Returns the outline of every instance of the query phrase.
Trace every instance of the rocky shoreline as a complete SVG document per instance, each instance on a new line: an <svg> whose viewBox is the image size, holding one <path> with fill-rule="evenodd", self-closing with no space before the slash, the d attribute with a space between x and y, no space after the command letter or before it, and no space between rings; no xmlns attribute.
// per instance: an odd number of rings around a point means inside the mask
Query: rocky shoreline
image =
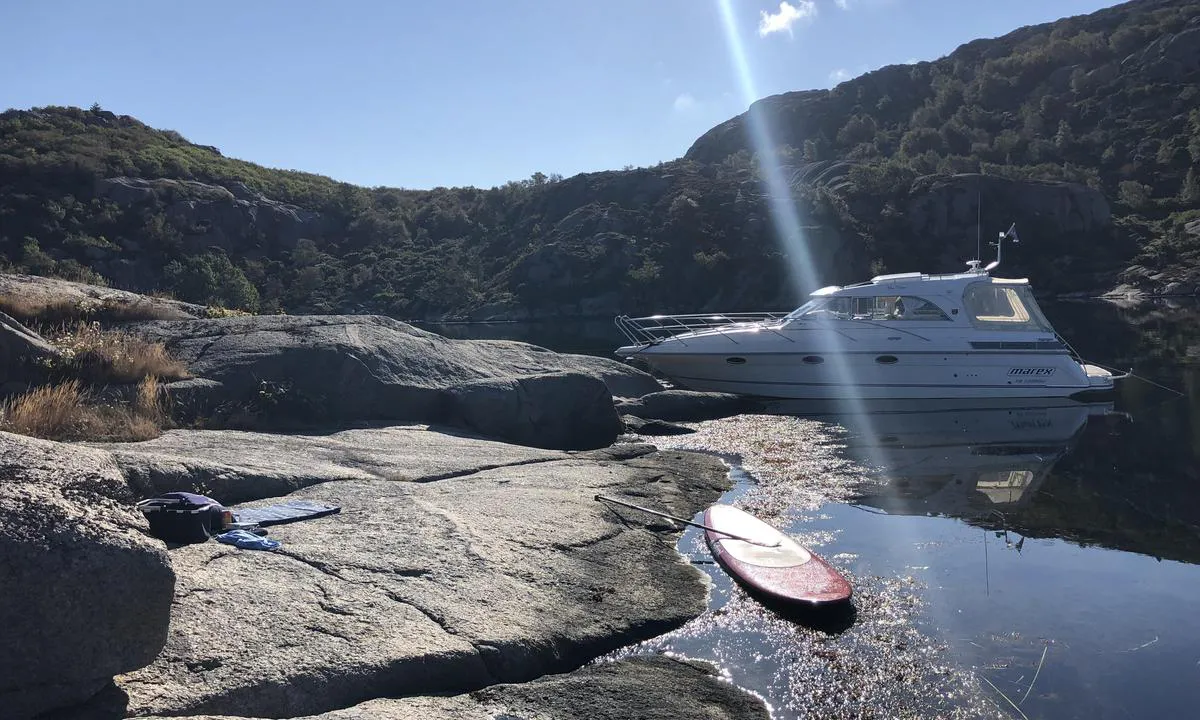
<svg viewBox="0 0 1200 720"><path fill-rule="evenodd" d="M194 375L162 390L183 417L228 419L226 429L178 428L143 443L60 443L0 432L0 582L13 590L0 599L0 644L13 650L0 659L0 718L235 717L409 718L494 717L684 717L700 706L708 717L767 717L765 705L696 665L663 657L587 665L608 652L677 627L706 609L707 578L675 552L676 527L628 520L593 499L597 493L625 495L677 515L691 516L729 488L726 466L714 457L623 441L621 414L683 419L729 406L667 392L650 376L611 360L553 353L524 343L450 340L383 317L277 317L162 320L131 325L132 331L165 344ZM239 549L213 542L171 548L151 536L135 501L177 490L200 492L235 508L301 498L338 504L340 514L270 529L282 546L273 553Z"/></svg>

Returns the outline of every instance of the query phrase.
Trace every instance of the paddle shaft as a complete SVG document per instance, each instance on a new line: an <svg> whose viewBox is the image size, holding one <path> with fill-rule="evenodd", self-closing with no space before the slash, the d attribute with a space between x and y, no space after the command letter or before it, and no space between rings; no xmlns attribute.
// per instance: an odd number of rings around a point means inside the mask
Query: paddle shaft
<svg viewBox="0 0 1200 720"><path fill-rule="evenodd" d="M594 496L594 500L610 502L646 513L662 517L687 525L695 527L763 547L778 547L780 543L767 544L752 539L727 532L699 523L654 510L606 496L597 494Z"/></svg>

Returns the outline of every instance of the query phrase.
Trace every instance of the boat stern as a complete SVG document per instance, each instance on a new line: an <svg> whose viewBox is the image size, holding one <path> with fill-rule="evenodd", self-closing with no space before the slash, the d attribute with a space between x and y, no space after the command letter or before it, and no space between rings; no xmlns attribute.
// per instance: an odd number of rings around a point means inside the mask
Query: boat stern
<svg viewBox="0 0 1200 720"><path fill-rule="evenodd" d="M1093 393L1099 393L1111 391L1115 388L1115 382L1128 377L1130 373L1115 373L1105 368L1087 363L1081 364L1088 383L1086 392Z"/></svg>

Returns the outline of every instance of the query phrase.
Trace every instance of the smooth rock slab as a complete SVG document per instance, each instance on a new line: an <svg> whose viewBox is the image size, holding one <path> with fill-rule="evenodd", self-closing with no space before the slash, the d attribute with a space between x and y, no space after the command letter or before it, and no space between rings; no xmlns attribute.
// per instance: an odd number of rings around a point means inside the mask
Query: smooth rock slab
<svg viewBox="0 0 1200 720"><path fill-rule="evenodd" d="M18 719L85 700L107 684L113 675L148 665L164 645L175 576L162 544L148 537L146 520L132 506L133 496L110 456L102 451L50 442L0 432L0 650L0 719Z"/></svg>
<svg viewBox="0 0 1200 720"><path fill-rule="evenodd" d="M214 543L187 546L171 552L179 578L167 647L153 665L120 678L133 714L181 715L202 713L286 717L320 713L378 697L456 693L567 670L622 645L672 629L704 610L708 580L674 551L675 536L656 534L641 517L627 519L592 498L597 493L632 495L638 502L688 517L715 499L727 485L725 467L713 457L672 452L635 457L644 447L626 453L602 451L566 459L513 466L422 484L376 480L342 480L315 485L292 495L343 506L339 515L272 528L272 537L284 543L278 552L243 551Z"/></svg>
<svg viewBox="0 0 1200 720"><path fill-rule="evenodd" d="M120 468L143 497L174 491L200 492L227 504L281 496L308 486L336 480L404 480L424 482L503 466L568 458L566 453L512 445L447 431L431 432L425 424L372 429L353 429L321 435L289 435L223 430L172 430L155 439L143 442L94 444L111 452Z"/></svg>
<svg viewBox="0 0 1200 720"><path fill-rule="evenodd" d="M172 353L187 364L192 374L221 382L230 400L249 399L266 381L287 388L298 405L310 406L332 418L435 422L440 411L441 391L459 384L478 380L570 372L586 374L604 380L612 395L634 397L661 389L661 385L649 375L614 360L581 355L561 354L521 342L448 339L389 318L377 316L256 316L207 320L144 323L138 332L165 344Z"/></svg>
<svg viewBox="0 0 1200 720"><path fill-rule="evenodd" d="M709 720L770 720L769 712L761 700L719 679L710 665L657 656L635 658L585 667L566 675L548 676L523 684L495 686L467 694L449 697L420 697L372 700L350 708L334 711L301 720L496 720L503 718L570 720L674 720L698 718ZM206 716L191 720L236 720Z"/></svg>
<svg viewBox="0 0 1200 720"><path fill-rule="evenodd" d="M501 378L476 381L459 385L447 391L450 411L446 421L504 441L528 446L566 450L602 448L612 444L622 430L622 424L615 410L611 393L601 379L578 373L557 373L519 378Z"/></svg>
<svg viewBox="0 0 1200 720"><path fill-rule="evenodd" d="M0 312L0 388L11 382L42 382L46 379L48 366L61 358L61 352L41 337L4 312Z"/></svg>

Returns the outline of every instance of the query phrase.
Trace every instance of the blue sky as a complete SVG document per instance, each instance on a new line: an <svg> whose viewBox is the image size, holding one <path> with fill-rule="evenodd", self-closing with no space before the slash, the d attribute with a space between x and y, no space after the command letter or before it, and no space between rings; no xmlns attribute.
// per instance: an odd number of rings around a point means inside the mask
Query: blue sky
<svg viewBox="0 0 1200 720"><path fill-rule="evenodd" d="M936 59L973 38L998 36L1017 27L1093 11L1114 3L1098 0L766 0L213 0L187 2L140 0L0 0L0 108L99 104L161 128L175 129L194 142L218 146L224 154L271 166L316 172L359 184L425 188L441 185L493 186L538 172L565 174L651 164L680 156L704 130L747 109L749 97L732 63L720 3L729 2L758 96L826 86L882 65Z"/></svg>

